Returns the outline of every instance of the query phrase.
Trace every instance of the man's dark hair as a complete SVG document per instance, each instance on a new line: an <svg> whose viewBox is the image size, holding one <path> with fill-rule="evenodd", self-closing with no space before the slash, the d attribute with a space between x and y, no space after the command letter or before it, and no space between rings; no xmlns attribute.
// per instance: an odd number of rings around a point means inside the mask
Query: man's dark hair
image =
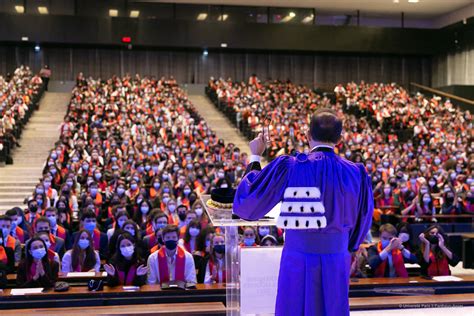
<svg viewBox="0 0 474 316"><path fill-rule="evenodd" d="M0 217L0 221L7 221L11 222L12 221L10 217L6 215L1 215Z"/></svg>
<svg viewBox="0 0 474 316"><path fill-rule="evenodd" d="M9 217L13 216L18 215L17 211L13 209L10 209L6 211L5 214L5 215Z"/></svg>
<svg viewBox="0 0 474 316"><path fill-rule="evenodd" d="M335 144L339 142L341 136L342 128L343 123L335 111L329 108L320 108L313 114L311 119L310 126L310 130L311 138L316 141L331 143Z"/></svg>
<svg viewBox="0 0 474 316"><path fill-rule="evenodd" d="M96 214L92 211L88 210L89 211L84 211L82 215L81 216L80 221L83 221L88 218L92 218L96 219L97 218Z"/></svg>
<svg viewBox="0 0 474 316"><path fill-rule="evenodd" d="M167 225L164 229L163 227L162 236L163 240L165 236L165 235L169 233L176 233L179 239L179 230L178 226L174 225Z"/></svg>

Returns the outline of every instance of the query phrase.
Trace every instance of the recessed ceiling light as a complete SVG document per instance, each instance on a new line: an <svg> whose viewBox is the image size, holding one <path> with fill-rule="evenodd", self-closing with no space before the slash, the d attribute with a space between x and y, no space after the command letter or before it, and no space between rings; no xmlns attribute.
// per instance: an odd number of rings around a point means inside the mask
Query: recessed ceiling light
<svg viewBox="0 0 474 316"><path fill-rule="evenodd" d="M290 17L293 18L296 16L295 12L292 12L292 10L289 14Z"/></svg>
<svg viewBox="0 0 474 316"><path fill-rule="evenodd" d="M117 17L118 15L118 10L116 9L110 9L109 12L109 16L113 17Z"/></svg>
<svg viewBox="0 0 474 316"><path fill-rule="evenodd" d="M25 10L24 11L24 6L20 5L16 5L18 6L15 6L15 11L18 13L23 14Z"/></svg>
<svg viewBox="0 0 474 316"><path fill-rule="evenodd" d="M408 3L417 3L420 1L418 0L408 0Z"/></svg>
<svg viewBox="0 0 474 316"><path fill-rule="evenodd" d="M314 18L314 15L312 14L308 16L303 19L302 22L303 23L307 24L308 23L312 22Z"/></svg>
<svg viewBox="0 0 474 316"><path fill-rule="evenodd" d="M23 41L27 41L30 39L28 37L24 36L20 39Z"/></svg>
<svg viewBox="0 0 474 316"><path fill-rule="evenodd" d="M207 13L201 13L197 16L197 20L202 21L206 19L207 17Z"/></svg>
<svg viewBox="0 0 474 316"><path fill-rule="evenodd" d="M140 11L138 10L131 10L130 13L130 17L133 18L138 18L140 14Z"/></svg>
<svg viewBox="0 0 474 316"><path fill-rule="evenodd" d="M206 50L203 51L203 56L208 56L208 51Z"/></svg>
<svg viewBox="0 0 474 316"><path fill-rule="evenodd" d="M399 0L393 0L393 3L399 3Z"/></svg>
<svg viewBox="0 0 474 316"><path fill-rule="evenodd" d="M228 17L228 14L222 14L224 15L219 15L218 20L219 21L226 21Z"/></svg>
<svg viewBox="0 0 474 316"><path fill-rule="evenodd" d="M49 12L48 13L48 8L43 6L40 6L37 8L39 13L45 15L43 14L48 14Z"/></svg>
<svg viewBox="0 0 474 316"><path fill-rule="evenodd" d="M35 45L34 50L36 51L34 52L39 52L41 49L39 45Z"/></svg>
<svg viewBox="0 0 474 316"><path fill-rule="evenodd" d="M228 47L227 46L227 43L221 43L221 45L220 46L224 48Z"/></svg>

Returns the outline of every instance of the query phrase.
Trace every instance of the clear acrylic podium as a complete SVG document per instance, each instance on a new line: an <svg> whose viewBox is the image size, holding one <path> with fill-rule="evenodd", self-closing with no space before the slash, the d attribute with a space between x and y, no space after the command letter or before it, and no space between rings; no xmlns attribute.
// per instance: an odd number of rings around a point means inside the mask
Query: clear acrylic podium
<svg viewBox="0 0 474 316"><path fill-rule="evenodd" d="M239 242L240 243L238 228L244 226L276 226L276 219L273 217L269 217L256 221L247 221L240 219L232 219L232 210L218 210L208 207L206 203L210 198L210 195L202 195L201 199L211 223L216 227L220 227L224 230L226 251L225 252L226 276L226 315L241 315L240 310L241 299L240 278L241 267ZM279 209L279 203L274 209ZM271 212L268 214L272 214L275 212Z"/></svg>

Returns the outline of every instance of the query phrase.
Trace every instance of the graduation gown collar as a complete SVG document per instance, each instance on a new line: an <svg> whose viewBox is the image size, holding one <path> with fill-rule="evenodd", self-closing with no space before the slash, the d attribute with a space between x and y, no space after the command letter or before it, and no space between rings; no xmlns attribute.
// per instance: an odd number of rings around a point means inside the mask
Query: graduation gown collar
<svg viewBox="0 0 474 316"><path fill-rule="evenodd" d="M312 154L314 152L322 151L323 152L334 152L334 148L328 145L318 145L311 149Z"/></svg>

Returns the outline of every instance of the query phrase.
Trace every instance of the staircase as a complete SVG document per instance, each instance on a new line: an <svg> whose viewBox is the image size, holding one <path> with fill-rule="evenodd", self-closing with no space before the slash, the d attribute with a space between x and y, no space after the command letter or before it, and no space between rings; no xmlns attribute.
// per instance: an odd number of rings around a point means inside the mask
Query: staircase
<svg viewBox="0 0 474 316"><path fill-rule="evenodd" d="M39 110L35 111L30 120L22 132L22 136L19 142L22 147L14 149L13 154L13 165L6 165L0 168L0 214L13 207L18 206L24 208L23 202L27 197L31 195L42 174L44 164L49 152L53 147L59 138L59 126L63 120L70 97L70 93L58 93L46 92L40 102Z"/></svg>

